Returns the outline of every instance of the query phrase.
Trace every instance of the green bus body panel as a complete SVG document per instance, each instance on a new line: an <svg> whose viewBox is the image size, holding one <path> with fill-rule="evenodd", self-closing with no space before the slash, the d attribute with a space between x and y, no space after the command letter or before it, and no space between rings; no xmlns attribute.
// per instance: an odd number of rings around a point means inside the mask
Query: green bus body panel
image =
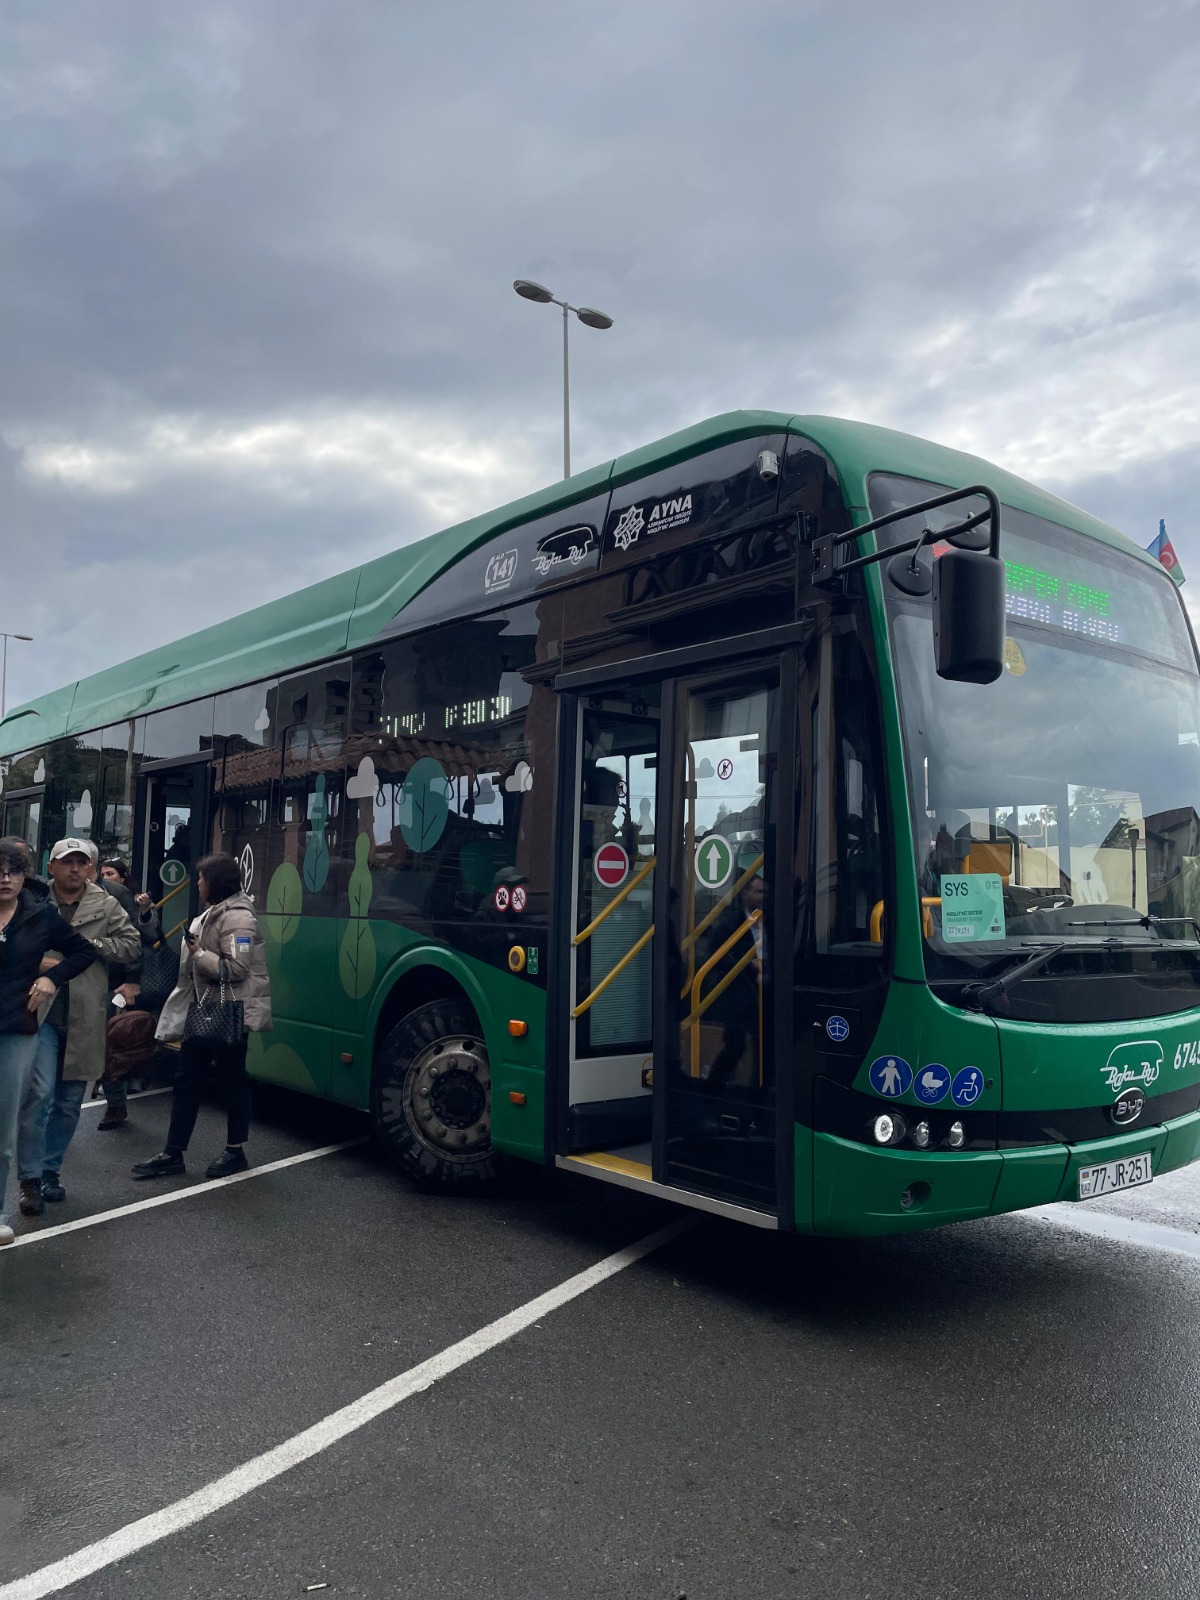
<svg viewBox="0 0 1200 1600"><path fill-rule="evenodd" d="M787 431L810 438L831 456L853 515L865 521L866 479L872 471L900 473L958 487L985 480L1008 504L1064 524L1157 566L1131 541L1084 512L975 457L887 429L831 418L749 410L724 414L684 430L486 514L402 547L370 562L49 693L11 711L0 724L0 755L11 754L65 735L96 729L135 715L294 670L366 644L432 581L477 547L523 521L569 507L608 485L615 487L680 460L764 432Z"/></svg>

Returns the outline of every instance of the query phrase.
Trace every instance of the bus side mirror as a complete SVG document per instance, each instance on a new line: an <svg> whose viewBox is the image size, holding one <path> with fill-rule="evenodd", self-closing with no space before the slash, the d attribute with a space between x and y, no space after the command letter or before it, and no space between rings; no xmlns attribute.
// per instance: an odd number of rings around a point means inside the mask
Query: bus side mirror
<svg viewBox="0 0 1200 1600"><path fill-rule="evenodd" d="M1005 568L999 558L963 549L949 549L933 563L932 624L937 675L953 681L991 683L1002 674L1005 621Z"/></svg>

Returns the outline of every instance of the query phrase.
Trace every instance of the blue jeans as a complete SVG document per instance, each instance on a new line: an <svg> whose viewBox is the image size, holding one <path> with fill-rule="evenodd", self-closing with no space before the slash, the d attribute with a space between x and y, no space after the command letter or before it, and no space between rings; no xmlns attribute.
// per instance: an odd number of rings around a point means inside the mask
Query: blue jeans
<svg viewBox="0 0 1200 1600"><path fill-rule="evenodd" d="M47 1171L58 1173L78 1123L87 1084L85 1080L65 1080L61 1077L66 1037L49 1023L43 1023L36 1037L37 1048L31 1083L22 1112L18 1148L19 1173L22 1178L39 1178Z"/></svg>
<svg viewBox="0 0 1200 1600"><path fill-rule="evenodd" d="M18 1137L18 1127L21 1109L33 1068L37 1047L37 1035L0 1034L0 1222L5 1222L4 1199Z"/></svg>

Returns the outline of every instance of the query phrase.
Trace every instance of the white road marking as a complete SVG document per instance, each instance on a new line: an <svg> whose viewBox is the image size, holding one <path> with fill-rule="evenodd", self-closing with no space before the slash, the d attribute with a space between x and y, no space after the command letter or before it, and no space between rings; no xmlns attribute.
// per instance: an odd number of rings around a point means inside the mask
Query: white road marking
<svg viewBox="0 0 1200 1600"><path fill-rule="evenodd" d="M688 1215L604 1259L336 1411L310 1427L160 1511L147 1515L65 1558L0 1586L0 1600L41 1600L200 1521L325 1450L414 1395L511 1338L547 1314L572 1301L694 1227L698 1219Z"/></svg>
<svg viewBox="0 0 1200 1600"><path fill-rule="evenodd" d="M1200 1235L1165 1225L1144 1222L1098 1211L1091 1211L1070 1203L1054 1203L1031 1211L1027 1214L1080 1232L1195 1258L1200 1256Z"/></svg>
<svg viewBox="0 0 1200 1600"><path fill-rule="evenodd" d="M10 1252L22 1246L32 1245L156 1207L204 1195L227 1186L251 1180L367 1142L364 1136L277 1160L225 1178L205 1181L165 1193L159 1193L142 1200L65 1223L21 1234L0 1254L0 1262Z"/></svg>
<svg viewBox="0 0 1200 1600"><path fill-rule="evenodd" d="M126 1099L130 1102L144 1098L170 1093L172 1085L148 1090L140 1091L128 1095ZM81 1109L85 1110L94 1108L107 1107L107 1100L102 1095L94 1099L87 1100Z"/></svg>

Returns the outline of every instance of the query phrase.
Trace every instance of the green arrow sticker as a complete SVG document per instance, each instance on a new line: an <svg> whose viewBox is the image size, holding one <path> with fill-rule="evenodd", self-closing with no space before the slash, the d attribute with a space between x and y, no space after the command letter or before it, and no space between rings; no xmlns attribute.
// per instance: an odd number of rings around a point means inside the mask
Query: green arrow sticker
<svg viewBox="0 0 1200 1600"><path fill-rule="evenodd" d="M188 875L187 867L182 861L172 858L168 858L163 861L159 870L160 881L165 888L170 889L176 888L185 881Z"/></svg>
<svg viewBox="0 0 1200 1600"><path fill-rule="evenodd" d="M732 875L735 862L733 845L723 836L715 834L703 840L697 845L695 855L695 875L698 883L703 889L715 890L723 886Z"/></svg>

